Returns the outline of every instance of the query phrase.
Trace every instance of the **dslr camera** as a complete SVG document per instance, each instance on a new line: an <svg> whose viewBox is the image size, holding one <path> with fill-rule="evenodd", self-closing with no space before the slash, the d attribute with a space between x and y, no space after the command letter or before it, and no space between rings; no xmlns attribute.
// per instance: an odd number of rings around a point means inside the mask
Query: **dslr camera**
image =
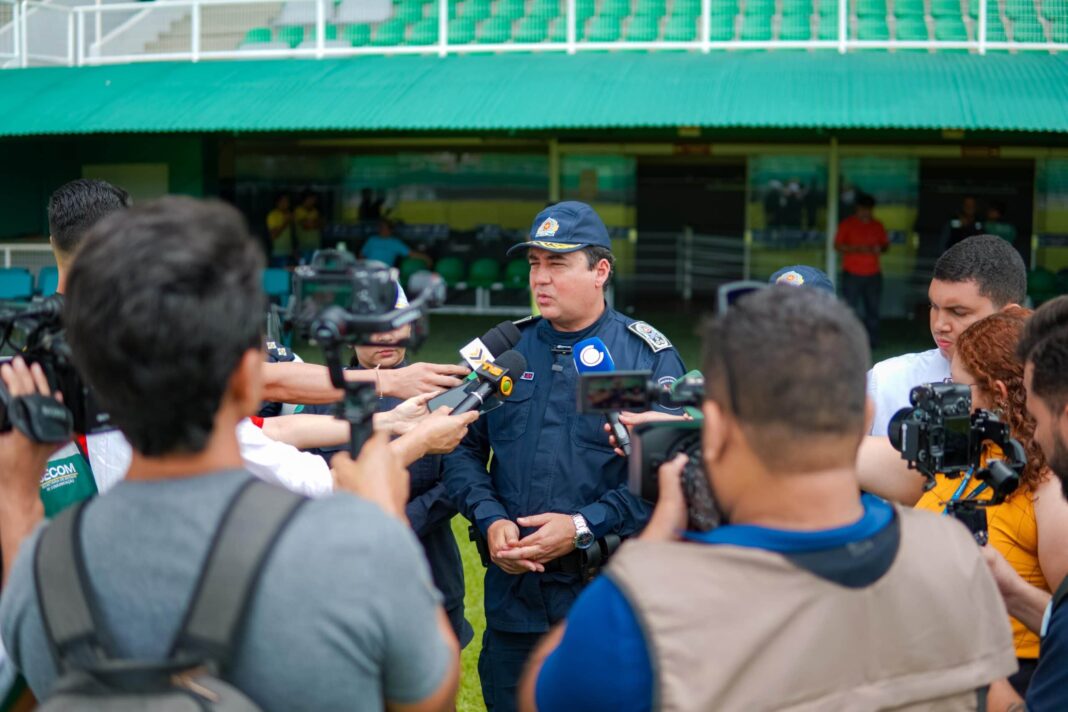
<svg viewBox="0 0 1068 712"><path fill-rule="evenodd" d="M53 393L62 393L63 404L51 397L37 395L12 398L5 387L0 382L0 432L9 432L13 426L38 443L62 443L70 440L73 432L88 434L111 429L110 417L99 405L74 367L61 318L63 303L63 296L56 294L38 302L25 303L13 302L0 304L0 346L5 358L20 356L29 364L37 363L42 368Z"/></svg>
<svg viewBox="0 0 1068 712"><path fill-rule="evenodd" d="M372 421L377 399L374 387L369 384L350 382L344 378L343 363L347 361L352 346L369 343L372 335L392 331L411 324L412 336L396 344L416 349L427 336L428 310L444 302L446 287L440 278L428 272L414 274L408 290L417 295L409 302L398 290L398 271L379 262L358 260L350 253L325 249L314 254L310 264L297 267L293 275L294 292L285 321L302 336L320 346L334 386L344 391L343 400L336 405L335 416L350 423L352 433L351 440L353 456L357 455L362 445L372 434Z"/></svg>
<svg viewBox="0 0 1068 712"><path fill-rule="evenodd" d="M693 419L646 423L635 427L629 464L628 485L633 494L649 502L655 502L659 495L659 466L683 452L688 458L682 474L682 485L688 512L688 529L707 532L721 523L721 517L715 504L701 458L701 435L702 417L699 409L704 397L704 380L699 371L691 371L670 386L663 385L652 379L650 371L615 371L604 373L586 373L579 376L578 410L583 413L617 413L624 410L646 411L657 405L668 408L686 408Z"/></svg>
<svg viewBox="0 0 1068 712"><path fill-rule="evenodd" d="M991 493L988 498L978 499L974 490L971 495L946 503L946 513L962 521L981 545L988 541L986 507L1000 504L1017 489L1026 461L1026 454L1022 445L1011 437L1009 426L988 410L973 410L969 386L950 383L931 383L914 387L910 393L911 406L900 410L891 418L888 430L889 440L911 467L927 478L926 488L932 488L938 473L950 478L975 477Z"/></svg>

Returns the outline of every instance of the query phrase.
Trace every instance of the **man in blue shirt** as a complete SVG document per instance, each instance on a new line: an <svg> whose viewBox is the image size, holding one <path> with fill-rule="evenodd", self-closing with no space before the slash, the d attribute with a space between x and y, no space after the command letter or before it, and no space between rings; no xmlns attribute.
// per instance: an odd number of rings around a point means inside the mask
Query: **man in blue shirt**
<svg viewBox="0 0 1068 712"><path fill-rule="evenodd" d="M596 336L605 343L618 370L651 370L654 378L669 384L684 373L683 363L669 341L653 327L620 314L606 305L603 292L614 262L606 226L588 204L565 201L543 210L534 221L529 241L512 247L512 251L526 250L531 268L529 285L542 317L523 320L521 338L515 349L527 359L527 371L515 375L513 392L500 407L477 420L458 449L445 457L445 485L452 500L486 541L490 561L485 580L486 631L478 669L487 707L495 712L514 710L518 682L523 665L541 635L564 617L583 585L583 555L599 551L606 535L629 536L642 528L649 513L648 506L626 490L626 461L616 456L603 430L604 416L579 414L576 409L577 373L571 348L582 340Z"/></svg>
<svg viewBox="0 0 1068 712"><path fill-rule="evenodd" d="M1027 394L1027 409L1035 421L1034 438L1041 448L1049 466L1061 481L1064 494L1068 498L1068 297L1063 296L1043 304L1030 319L1018 347L1018 355L1025 364L1024 382ZM989 710L1031 710L1068 710L1068 579L1061 582L1052 596L1022 579L1001 557L990 551L988 558L1010 612L1042 636L1039 660L1026 694L1026 705L1006 681L992 686Z"/></svg>
<svg viewBox="0 0 1068 712"><path fill-rule="evenodd" d="M706 533L684 532L688 514L680 479L688 458L680 454L659 469L660 495L650 522L639 537L624 544L603 575L581 595L563 624L550 633L535 653L520 689L523 710L641 710L918 708L936 701L947 706L972 707L990 682L1015 669L1010 632L996 587L966 529L950 519L895 507L859 492L853 463L871 411L864 393L869 344L863 326L829 293L775 286L742 297L705 330L702 460L718 510L729 523Z"/></svg>
<svg viewBox="0 0 1068 712"><path fill-rule="evenodd" d="M360 255L363 259L379 261L391 267L396 266L397 259L402 257L415 256L430 262L425 255L411 250L406 243L394 235L392 223L386 219L379 222L378 234L370 236L361 248Z"/></svg>

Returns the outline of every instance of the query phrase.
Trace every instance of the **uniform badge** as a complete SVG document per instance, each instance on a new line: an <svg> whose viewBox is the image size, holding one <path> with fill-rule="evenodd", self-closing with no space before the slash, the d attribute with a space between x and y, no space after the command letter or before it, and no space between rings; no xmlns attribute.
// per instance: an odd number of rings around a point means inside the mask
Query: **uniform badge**
<svg viewBox="0 0 1068 712"><path fill-rule="evenodd" d="M803 286L805 282L804 277L796 271L788 271L782 275L776 280L776 284L783 284L793 286Z"/></svg>
<svg viewBox="0 0 1068 712"><path fill-rule="evenodd" d="M641 321L635 321L627 326L628 329L648 344L654 353L662 351L672 347L671 342L660 332L645 322Z"/></svg>
<svg viewBox="0 0 1068 712"><path fill-rule="evenodd" d="M559 229L559 223L552 217L547 217L539 227L536 233L535 237L539 238L546 237L554 237Z"/></svg>
<svg viewBox="0 0 1068 712"><path fill-rule="evenodd" d="M534 381L534 372L529 371L525 371L520 375L520 380L525 381Z"/></svg>

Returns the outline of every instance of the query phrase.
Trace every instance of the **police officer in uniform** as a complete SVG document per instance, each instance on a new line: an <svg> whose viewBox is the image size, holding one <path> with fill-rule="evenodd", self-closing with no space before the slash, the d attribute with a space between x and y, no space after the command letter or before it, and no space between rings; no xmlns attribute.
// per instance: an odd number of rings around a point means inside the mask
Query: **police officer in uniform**
<svg viewBox="0 0 1068 712"><path fill-rule="evenodd" d="M504 403L475 422L459 448L445 458L445 485L452 500L484 539L490 560L485 580L486 629L479 665L485 703L494 712L516 709L516 688L525 662L540 636L564 617L583 585L583 565L592 552L603 550L606 537L633 535L645 525L651 509L627 490L626 459L616 456L606 437L602 415L583 415L576 412L577 373L571 348L578 342L596 335L605 343L618 370L651 370L654 378L667 385L686 372L680 357L667 339L650 325L629 318L606 306L603 293L614 263L607 227L588 204L565 201L543 210L534 221L529 241L515 246L508 253L526 249L531 268L530 286L541 316L518 321L523 334L516 348L527 359L527 372L514 375L514 390Z"/></svg>

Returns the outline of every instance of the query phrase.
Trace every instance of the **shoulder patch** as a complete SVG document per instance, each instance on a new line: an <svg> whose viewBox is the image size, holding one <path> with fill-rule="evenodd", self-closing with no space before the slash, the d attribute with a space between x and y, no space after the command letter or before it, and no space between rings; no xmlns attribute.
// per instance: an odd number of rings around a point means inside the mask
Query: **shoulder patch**
<svg viewBox="0 0 1068 712"><path fill-rule="evenodd" d="M644 321L636 321L627 325L627 329L647 343L655 354L661 351L672 347L671 342L660 332Z"/></svg>

